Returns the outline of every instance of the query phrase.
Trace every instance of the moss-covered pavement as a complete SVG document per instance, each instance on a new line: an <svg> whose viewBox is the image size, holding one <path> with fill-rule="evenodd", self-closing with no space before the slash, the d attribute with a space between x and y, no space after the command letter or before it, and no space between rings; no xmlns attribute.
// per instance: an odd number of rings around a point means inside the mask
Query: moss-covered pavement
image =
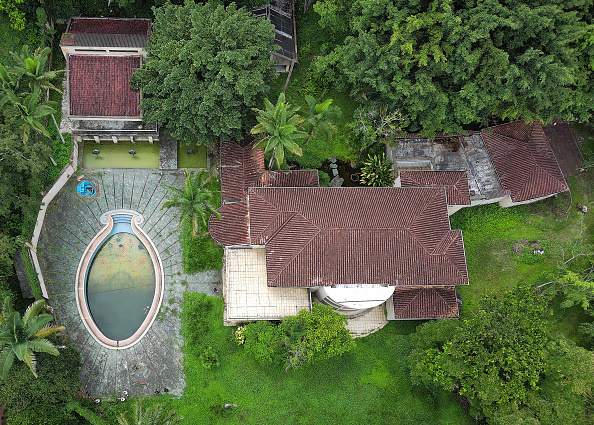
<svg viewBox="0 0 594 425"><path fill-rule="evenodd" d="M71 179L50 205L39 242L39 258L52 305L60 323L66 326L66 336L82 354L81 384L87 395L94 397L118 397L125 391L130 395L150 395L157 391L181 395L185 386L183 374L179 315L184 291L204 292L212 296L221 296L220 270L210 270L187 276L183 273L182 256L178 238L178 209L164 210L160 208L169 195L164 185L180 187L185 176L180 172L161 172L157 170L103 169L84 174L84 179L97 183L98 195L92 198L82 198L76 192L77 179ZM156 320L141 341L129 349L114 350L105 348L95 341L83 324L77 309L74 290L77 269L84 250L103 225L98 220L103 213L117 209L135 210L144 216L141 226L155 244L163 263L165 277L163 302Z"/></svg>

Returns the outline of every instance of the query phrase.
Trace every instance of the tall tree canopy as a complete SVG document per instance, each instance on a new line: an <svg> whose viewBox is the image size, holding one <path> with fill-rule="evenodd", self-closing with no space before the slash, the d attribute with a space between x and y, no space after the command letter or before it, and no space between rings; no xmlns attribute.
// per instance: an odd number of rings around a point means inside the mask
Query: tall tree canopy
<svg viewBox="0 0 594 425"><path fill-rule="evenodd" d="M554 0L480 1L435 0L428 2L401 0L356 0L350 5L343 0L328 0L314 7L321 14L320 24L328 26L333 22L330 11L345 9L349 24L345 40L328 55L318 59L316 66L321 81L335 81L364 98L379 100L398 108L406 118L403 124L406 129L428 135L438 131L452 132L462 130L463 126L479 123L484 125L492 118L504 118L551 121L553 117L589 119L593 102L592 71L588 66L590 28L588 24L587 0L561 1Z"/></svg>
<svg viewBox="0 0 594 425"><path fill-rule="evenodd" d="M133 77L133 85L143 91L142 107L145 121L156 121L167 128L173 136L187 143L195 141L200 144L208 144L221 138L225 140L240 136L255 123L250 107L260 105L274 77L270 59L270 51L274 49L274 37L271 24L264 20L250 18L245 9L237 9L234 3L226 7L217 2L211 1L205 4L196 4L189 0L184 6L169 4L154 9L155 16L147 60Z"/></svg>
<svg viewBox="0 0 594 425"><path fill-rule="evenodd" d="M413 380L416 384L435 386L458 393L469 400L471 417L485 419L488 424L537 424L586 423L588 403L592 404L594 379L594 354L568 340L547 335L545 318L549 314L548 297L538 296L533 288L522 286L499 297L487 296L479 301L478 308L471 317L463 321L447 320L427 323L420 327L414 338L414 348L408 360Z"/></svg>

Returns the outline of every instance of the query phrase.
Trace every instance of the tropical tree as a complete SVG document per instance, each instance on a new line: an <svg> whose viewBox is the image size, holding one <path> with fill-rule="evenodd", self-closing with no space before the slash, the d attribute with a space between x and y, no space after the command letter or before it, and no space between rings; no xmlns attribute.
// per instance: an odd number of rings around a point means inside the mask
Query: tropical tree
<svg viewBox="0 0 594 425"><path fill-rule="evenodd" d="M201 170L191 172L185 169L186 178L183 189L179 189L169 186L165 186L172 194L173 198L166 200L161 209L175 207L181 208L180 227L184 226L190 222L192 226L192 236L196 236L196 232L201 222L206 228L208 219L212 213L219 219L223 219L220 214L212 203L213 196L220 192L209 189L209 185L213 179L212 175Z"/></svg>
<svg viewBox="0 0 594 425"><path fill-rule="evenodd" d="M270 53L274 48L274 35L271 24L263 19L252 19L244 8L237 9L235 2L225 7L219 1L209 1L204 4L197 4L189 0L181 6L168 3L159 8L155 8L151 37L147 50L147 58L132 79L134 87L141 89L143 94L141 106L145 122L155 121L167 128L173 137L187 144L194 142L207 145L216 141L242 137L253 125L254 118L250 108L261 103L274 79L274 73L270 59Z"/></svg>
<svg viewBox="0 0 594 425"><path fill-rule="evenodd" d="M263 147L265 154L271 154L270 167L274 161L280 170L285 164L285 150L286 150L298 156L302 155L302 148L297 144L297 140L307 139L310 135L306 132L299 129L304 120L301 116L297 114L300 108L293 106L286 101L284 93L281 93L275 106L267 99L264 100L265 106L265 110L254 108L252 109L258 113L257 118L259 123L251 129L251 134L259 134L263 136L253 148L258 148Z"/></svg>
<svg viewBox="0 0 594 425"><path fill-rule="evenodd" d="M34 93L40 90L54 90L60 93L62 92L51 81L55 81L64 70L50 71L46 70L48 59L51 51L49 47L42 48L38 48L33 52L31 52L28 45L24 45L19 55L11 51L11 54L17 65L8 69L9 72L16 76L20 88L27 92Z"/></svg>
<svg viewBox="0 0 594 425"><path fill-rule="evenodd" d="M156 404L147 408L143 408L138 400L135 406L133 418L131 419L123 412L118 418L118 425L175 425L181 423L184 418L176 413L175 410L171 410L165 411L162 404Z"/></svg>
<svg viewBox="0 0 594 425"><path fill-rule="evenodd" d="M25 363L36 378L36 360L34 352L44 352L56 356L60 353L46 337L56 332L64 330L65 326L53 326L49 323L54 319L51 314L44 313L45 301L40 299L29 306L22 317L18 312L14 311L11 297L5 297L2 313L0 317L0 379L4 379L13 364L15 358Z"/></svg>
<svg viewBox="0 0 594 425"><path fill-rule="evenodd" d="M15 118L15 125L19 127L24 144L28 143L30 136L32 130L37 131L49 139L50 134L45 125L45 118L54 113L56 113L57 103L52 101L44 102L41 98L40 90L23 96L19 96L7 89L4 97L0 102L0 109L3 105L3 102L9 102L18 112Z"/></svg>
<svg viewBox="0 0 594 425"><path fill-rule="evenodd" d="M0 0L0 11L6 12L9 16L11 27L16 30L21 31L24 29L25 18L25 14L18 7L19 4L23 2L23 0Z"/></svg>
<svg viewBox="0 0 594 425"><path fill-rule="evenodd" d="M588 120L592 115L594 92L591 82L593 71L588 65L592 56L591 31L591 1L553 2L549 0L475 1L432 0L423 2L402 0L329 0L315 4L314 8L321 16L319 24L331 33L338 29L342 35L341 42L329 54L319 57L313 65L316 78L322 83L329 82L335 89L359 94L367 99L397 106L405 118L401 126L408 132L417 132L430 136L438 132L460 132L470 125L488 124L493 118L539 120L549 122L555 117ZM338 19L346 23L333 29Z"/></svg>
<svg viewBox="0 0 594 425"><path fill-rule="evenodd" d="M310 136L305 143L306 144L313 138L316 136L320 136L326 139L328 139L336 133L336 127L333 121L341 117L341 112L340 108L336 106L332 106L333 99L327 99L321 103L317 103L314 97L306 94L305 98L308 108L303 115L304 120L303 124L310 134Z"/></svg>

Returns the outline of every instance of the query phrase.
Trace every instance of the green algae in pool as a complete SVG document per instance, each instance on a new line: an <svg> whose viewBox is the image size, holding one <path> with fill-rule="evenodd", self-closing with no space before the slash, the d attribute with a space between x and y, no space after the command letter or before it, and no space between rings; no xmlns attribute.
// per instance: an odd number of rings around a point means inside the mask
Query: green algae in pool
<svg viewBox="0 0 594 425"><path fill-rule="evenodd" d="M124 340L132 336L139 328L145 319L149 309L152 304L155 292L155 270L151 259L143 243L132 233L116 233L107 239L95 256L88 273L86 290L87 304L94 322L101 332L108 338L118 341Z"/></svg>

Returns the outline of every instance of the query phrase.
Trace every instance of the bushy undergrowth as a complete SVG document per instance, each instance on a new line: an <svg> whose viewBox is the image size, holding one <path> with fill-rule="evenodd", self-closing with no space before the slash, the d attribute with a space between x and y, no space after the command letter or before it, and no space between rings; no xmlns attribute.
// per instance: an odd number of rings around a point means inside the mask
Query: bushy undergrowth
<svg viewBox="0 0 594 425"><path fill-rule="evenodd" d="M471 421L452 395L441 390L430 393L412 386L405 361L411 347L410 339L417 322L392 322L379 332L357 341L356 347L347 353L287 372L281 367L261 366L244 347L234 342L233 328L222 323L224 300L195 293L185 293L182 315L182 331L186 387L182 399L167 400L168 406L184 416L187 423L194 424L329 424L404 424L427 425L443 424L470 425ZM200 360L202 348L212 346L220 358L219 367L205 369ZM222 407L227 403L235 403L239 407L227 410Z"/></svg>
<svg viewBox="0 0 594 425"><path fill-rule="evenodd" d="M37 301L43 298L42 296L40 284L38 277L31 260L29 254L28 250L24 245L22 248L22 257L25 263L26 273L33 295Z"/></svg>
<svg viewBox="0 0 594 425"><path fill-rule="evenodd" d="M183 252L183 259L184 271L189 274L204 270L222 268L223 247L215 243L209 235L202 235L192 236L191 222L181 228L180 238L180 242Z"/></svg>
<svg viewBox="0 0 594 425"><path fill-rule="evenodd" d="M204 270L222 268L223 247L215 243L208 233L208 225L200 223L197 236L192 236L191 220L181 227L181 230L179 238L182 249L183 264L185 273L189 274ZM211 205L217 208L220 206L220 179L213 179L208 186L209 190L216 192L210 201ZM206 219L207 223L210 216L210 213Z"/></svg>
<svg viewBox="0 0 594 425"><path fill-rule="evenodd" d="M75 393L81 388L78 374L81 360L78 352L71 345L61 349L59 356L54 356L44 353L37 353L37 366L38 378L35 378L27 366L22 362L15 362L9 372L7 378L0 384L0 404L6 408L5 416L9 424L74 424L78 423L75 418L65 412L64 407L66 403L75 399ZM55 345L63 345L63 341L54 338Z"/></svg>
<svg viewBox="0 0 594 425"><path fill-rule="evenodd" d="M339 356L355 348L354 341L345 327L346 323L346 317L334 311L330 306L314 303L311 312L302 309L298 315L286 318L278 325L263 321L249 324L244 327L245 347L262 365L282 365L286 369L299 367L309 363L313 363Z"/></svg>

